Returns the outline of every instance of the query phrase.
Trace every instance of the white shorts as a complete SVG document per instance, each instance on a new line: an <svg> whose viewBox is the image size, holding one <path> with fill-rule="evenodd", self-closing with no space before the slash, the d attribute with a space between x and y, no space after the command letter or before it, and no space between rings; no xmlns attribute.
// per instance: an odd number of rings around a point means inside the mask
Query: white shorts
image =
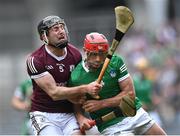
<svg viewBox="0 0 180 136"><path fill-rule="evenodd" d="M154 119L156 123L162 127L163 125L162 120L161 122L161 118L158 112L156 111L152 111L148 112L152 119Z"/></svg>
<svg viewBox="0 0 180 136"><path fill-rule="evenodd" d="M85 131L85 134L88 135L101 135L101 134L98 130L97 126L94 126L90 129Z"/></svg>
<svg viewBox="0 0 180 136"><path fill-rule="evenodd" d="M140 108L137 112L135 116L133 117L128 117L124 119L120 122L105 129L101 132L104 135L116 135L120 134L124 135L128 134L141 135L148 131L152 126L155 122L143 108Z"/></svg>
<svg viewBox="0 0 180 136"><path fill-rule="evenodd" d="M33 130L35 135L70 135L77 132L80 132L79 126L75 117L73 113L51 113L35 111L36 112L30 112L30 118Z"/></svg>

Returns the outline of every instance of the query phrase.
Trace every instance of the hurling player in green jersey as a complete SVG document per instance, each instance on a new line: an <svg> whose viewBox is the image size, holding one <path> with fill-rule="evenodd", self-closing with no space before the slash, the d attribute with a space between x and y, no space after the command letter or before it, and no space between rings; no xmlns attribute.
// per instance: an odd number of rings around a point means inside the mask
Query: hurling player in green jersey
<svg viewBox="0 0 180 136"><path fill-rule="evenodd" d="M82 105L80 110L80 105L75 105L76 112L76 116L79 123L81 129L89 129L93 126L89 125L90 119L86 118L82 113L83 110L89 113L91 118L96 121L96 124L100 133L104 135L128 134L132 134L132 133L137 135L146 134L150 135L153 134L165 135L165 132L161 129L141 106L139 99L135 95L134 87L133 82L129 73L128 73L126 65L123 60L120 56L113 55L106 71L102 80L103 87L99 93L100 99L94 99L89 95L87 95L87 99ZM108 51L109 46L108 41L104 35L96 32L92 32L94 33L87 34L84 41L84 47L85 59L77 65L73 72L72 71L71 77L69 83L70 86L77 86L83 84L87 84L93 81L97 80L98 76L100 72ZM130 94L130 96L135 102L135 106L137 111L135 116L131 117L125 117L120 109L118 112L117 108L120 104L123 97L128 94ZM107 115L114 111L116 117L114 117L105 121L102 119Z"/></svg>
<svg viewBox="0 0 180 136"><path fill-rule="evenodd" d="M15 108L17 110L27 112L27 114L24 119L24 121L22 125L21 132L22 135L32 135L33 133L33 131L31 127L30 120L29 120L30 118L28 113L31 105L31 101L30 98L32 94L32 81L29 79L27 79L22 82L22 83L17 86L14 92L14 94L12 98L11 103L14 109Z"/></svg>
<svg viewBox="0 0 180 136"><path fill-rule="evenodd" d="M160 116L158 112L157 107L161 100L161 97L157 90L156 90L154 86L155 84L155 79L152 78L152 76L156 75L156 74L152 68L152 67L149 62L148 59L143 56L137 58L134 65L136 70L135 74L133 76L134 86L136 94L136 95L140 100L142 102L142 106L150 115L156 122L157 123L161 126L163 126Z"/></svg>

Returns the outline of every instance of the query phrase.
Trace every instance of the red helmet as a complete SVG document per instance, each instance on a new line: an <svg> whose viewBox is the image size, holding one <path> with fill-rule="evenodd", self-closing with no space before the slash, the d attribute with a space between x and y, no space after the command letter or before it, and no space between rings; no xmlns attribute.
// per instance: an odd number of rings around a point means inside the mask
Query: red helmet
<svg viewBox="0 0 180 136"><path fill-rule="evenodd" d="M97 52L101 51L103 52L107 52L109 47L108 41L104 35L96 32L92 32L92 33L86 35L84 42L84 48L88 51L93 52Z"/></svg>

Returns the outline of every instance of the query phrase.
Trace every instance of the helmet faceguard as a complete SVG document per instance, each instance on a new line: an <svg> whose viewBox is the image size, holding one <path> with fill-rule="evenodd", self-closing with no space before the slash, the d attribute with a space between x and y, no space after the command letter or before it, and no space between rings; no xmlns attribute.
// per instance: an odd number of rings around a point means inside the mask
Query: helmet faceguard
<svg viewBox="0 0 180 136"><path fill-rule="evenodd" d="M38 25L37 30L38 28L38 32L41 38L42 33L43 34L45 35L45 39L47 40L44 41L47 45L48 43L48 39L47 39L48 31L51 27L57 24L63 24L65 29L66 34L68 38L68 41L65 43L60 43L60 45L58 44L53 46L60 48L64 48L65 44L67 47L67 44L69 40L68 30L66 25L64 21L65 20L57 16L48 16L46 17L41 21L40 22Z"/></svg>
<svg viewBox="0 0 180 136"><path fill-rule="evenodd" d="M109 46L108 41L104 35L96 32L92 32L94 33L87 34L84 41L84 48L86 55L85 61L86 65L88 68L88 69L93 71L97 69L102 66L102 65L104 62L104 60L107 54Z"/></svg>
<svg viewBox="0 0 180 136"><path fill-rule="evenodd" d="M94 33L87 34L84 41L84 47L87 51L92 52L108 52L108 50L109 46L108 41L104 35L102 34L96 33L98 32L92 32Z"/></svg>

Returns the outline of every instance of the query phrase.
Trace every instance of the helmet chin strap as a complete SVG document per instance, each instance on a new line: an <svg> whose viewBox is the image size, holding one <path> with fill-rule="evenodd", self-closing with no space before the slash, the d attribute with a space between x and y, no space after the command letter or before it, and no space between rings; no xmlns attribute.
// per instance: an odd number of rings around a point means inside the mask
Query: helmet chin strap
<svg viewBox="0 0 180 136"><path fill-rule="evenodd" d="M55 47L61 49L65 48L68 44L68 41L67 41L63 43L59 43L55 45L52 45Z"/></svg>
<svg viewBox="0 0 180 136"><path fill-rule="evenodd" d="M43 41L45 45L48 45L49 41L46 34L46 31L44 31L43 34L45 39Z"/></svg>

